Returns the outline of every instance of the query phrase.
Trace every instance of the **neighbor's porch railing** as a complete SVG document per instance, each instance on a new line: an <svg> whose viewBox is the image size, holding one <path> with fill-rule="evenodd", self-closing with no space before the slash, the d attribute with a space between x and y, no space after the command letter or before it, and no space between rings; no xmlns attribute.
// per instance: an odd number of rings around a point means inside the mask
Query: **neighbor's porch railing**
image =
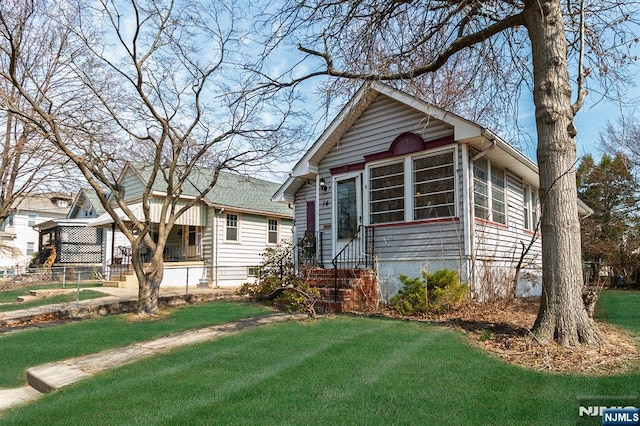
<svg viewBox="0 0 640 426"><path fill-rule="evenodd" d="M281 281L287 272L298 273L300 269L309 268L314 266L318 266L322 267L322 251L320 250L320 258L317 257L318 251L318 246L322 244L322 232L307 232L304 237L300 238L297 243L281 256L275 260L261 266L260 274L259 278L261 279L263 275L276 272Z"/></svg>

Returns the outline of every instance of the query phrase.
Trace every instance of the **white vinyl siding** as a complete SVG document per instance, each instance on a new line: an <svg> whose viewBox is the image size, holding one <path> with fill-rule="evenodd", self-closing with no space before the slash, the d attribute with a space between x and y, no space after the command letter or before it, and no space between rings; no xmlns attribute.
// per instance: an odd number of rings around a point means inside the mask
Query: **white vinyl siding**
<svg viewBox="0 0 640 426"><path fill-rule="evenodd" d="M318 165L318 174L325 178L331 174L329 169L355 163L364 162L364 156L387 151L395 138L403 132L412 132L419 134L425 142L453 135L453 127L433 118L427 119L423 113L383 95L379 95L354 123L349 123L350 128L322 159ZM422 226L411 226L411 220L403 225L402 233L407 232L415 250L405 251L400 242L379 244L388 235L399 235L399 228L393 227L376 229L376 252L384 250L385 254L380 256L397 256L389 252L398 251L397 257L410 257L426 261L431 253L442 253L442 240L447 244L456 241L453 246L447 246L445 251L460 254L460 246L463 240L463 228L458 222L446 227L446 234L452 237L439 240L441 228L430 224L426 229ZM320 190L317 206L319 210L317 228L322 234L322 254L325 265L333 258L331 237L332 233L331 203L333 188L325 192ZM370 192L370 170L374 167L401 161L401 158L366 165L363 175L364 217L366 225L372 224ZM299 223L304 223L304 204L298 200L308 199L306 184L296 195L296 233L302 232ZM412 200L413 177L409 165L404 192L405 200ZM464 221L464 210L456 204L456 215ZM461 163L456 163L456 179L461 180ZM414 210L405 206L404 210L407 218L411 218ZM426 250L425 245L436 244L433 250ZM457 203L462 203L462 196L456 198ZM413 153L415 158L423 153ZM461 161L458 154L457 162Z"/></svg>

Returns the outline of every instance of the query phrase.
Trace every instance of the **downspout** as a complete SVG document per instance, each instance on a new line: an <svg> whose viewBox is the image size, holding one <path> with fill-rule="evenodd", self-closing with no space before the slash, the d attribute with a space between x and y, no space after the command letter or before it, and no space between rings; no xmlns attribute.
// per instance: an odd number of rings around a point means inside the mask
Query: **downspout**
<svg viewBox="0 0 640 426"><path fill-rule="evenodd" d="M473 168L474 162L485 155L496 147L496 140L495 135L486 129L482 128L481 134L483 138L487 136L491 139L491 145L487 148L479 152L473 157L470 160L468 164L469 169L467 172L469 175L469 192L470 196L468 202L469 207L470 243L470 253L471 269L469 272L469 278L475 283L476 268L475 259L475 221L473 195L474 179Z"/></svg>
<svg viewBox="0 0 640 426"><path fill-rule="evenodd" d="M488 133L488 135L491 139L491 146L483 150L478 153L471 159L470 164L470 166L473 162L487 154L489 151L493 150L496 146L496 142L495 138L492 133L490 133L487 129L483 129L481 133L484 138Z"/></svg>

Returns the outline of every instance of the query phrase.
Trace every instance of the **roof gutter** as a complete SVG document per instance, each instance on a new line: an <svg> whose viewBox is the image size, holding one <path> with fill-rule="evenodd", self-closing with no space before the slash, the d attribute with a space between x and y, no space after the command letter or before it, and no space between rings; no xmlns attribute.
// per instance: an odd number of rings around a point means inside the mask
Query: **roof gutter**
<svg viewBox="0 0 640 426"><path fill-rule="evenodd" d="M491 141L491 146L481 151L471 158L470 162L472 163L478 159L482 157L495 148L497 144L496 139L493 133L488 131L486 131L488 130L483 128L481 132L482 136L484 137L488 135Z"/></svg>

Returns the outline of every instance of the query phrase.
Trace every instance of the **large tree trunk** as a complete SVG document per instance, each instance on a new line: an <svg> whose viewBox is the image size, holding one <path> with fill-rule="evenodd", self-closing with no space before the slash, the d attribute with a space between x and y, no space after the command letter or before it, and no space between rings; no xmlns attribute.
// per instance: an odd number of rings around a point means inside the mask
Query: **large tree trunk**
<svg viewBox="0 0 640 426"><path fill-rule="evenodd" d="M158 300L160 287L163 277L164 263L162 255L162 248L156 250L149 265L144 265L141 261L139 244L132 244L132 262L138 281L138 289L137 314L145 314L152 315L156 313L158 309Z"/></svg>
<svg viewBox="0 0 640 426"><path fill-rule="evenodd" d="M534 98L538 139L537 157L539 166L542 212L542 248L543 282L541 306L532 332L540 342L545 343L554 339L564 346L576 346L580 344L598 345L603 339L596 325L588 316L582 300L582 279L580 228L577 206L577 195L575 169L576 149L570 86L567 64L567 45L559 0L525 0L525 20L532 46L534 78Z"/></svg>

